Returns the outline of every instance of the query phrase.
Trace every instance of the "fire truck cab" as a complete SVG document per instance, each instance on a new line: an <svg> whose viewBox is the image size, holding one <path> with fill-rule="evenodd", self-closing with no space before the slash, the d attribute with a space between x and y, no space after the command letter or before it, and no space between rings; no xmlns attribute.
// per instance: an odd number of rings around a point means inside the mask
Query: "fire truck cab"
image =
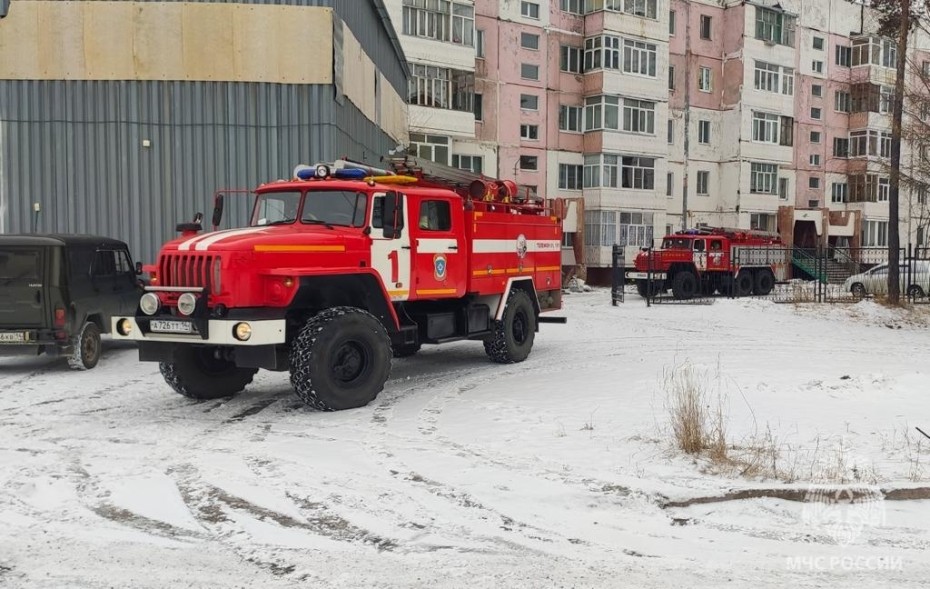
<svg viewBox="0 0 930 589"><path fill-rule="evenodd" d="M298 398L316 409L333 410L363 406L375 398L388 378L392 358L414 355L422 345L464 340L481 340L490 359L500 363L521 362L529 355L542 313L561 308L560 249L562 223L538 202L520 198L516 185L448 168L397 157L389 171L347 161L297 169L293 180L267 183L256 189L249 227L201 233L200 219L178 225L181 236L163 246L157 265L148 269L152 279L134 316L113 318L114 338L138 341L141 361L159 361L162 375L174 391L195 399L218 398L240 392L260 369L287 371ZM224 195L215 197L214 229L222 222Z"/></svg>

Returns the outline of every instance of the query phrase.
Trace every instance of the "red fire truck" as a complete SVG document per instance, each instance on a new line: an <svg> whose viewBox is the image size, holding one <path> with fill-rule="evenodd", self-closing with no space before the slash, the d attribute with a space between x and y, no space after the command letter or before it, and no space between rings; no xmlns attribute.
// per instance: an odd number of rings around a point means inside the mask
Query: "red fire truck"
<svg viewBox="0 0 930 589"><path fill-rule="evenodd" d="M135 316L113 318L114 338L138 341L140 361L158 361L163 377L174 391L194 399L220 398L242 391L259 369L289 371L293 389L303 402L322 411L362 407L377 397L389 375L391 358L414 355L422 345L480 339L490 360L500 363L522 362L530 353L539 323L565 321L539 314L561 308L561 221L511 181L500 181L408 157L395 157L384 170L344 160L315 166L297 166L294 179L263 184L255 190L249 227L217 231L223 217L224 193L215 195L212 232L201 232L202 215L178 226L181 236L163 246Z"/></svg>
<svg viewBox="0 0 930 589"><path fill-rule="evenodd" d="M717 227L702 227L665 236L660 249L643 249L635 259L635 271L627 272L627 278L635 280L639 294L644 297L666 292L671 289L675 299L690 299L699 294L709 295L715 292L745 296L750 294L767 295L772 291L776 282L786 280L789 269L789 252L780 240L778 234L764 231Z"/></svg>

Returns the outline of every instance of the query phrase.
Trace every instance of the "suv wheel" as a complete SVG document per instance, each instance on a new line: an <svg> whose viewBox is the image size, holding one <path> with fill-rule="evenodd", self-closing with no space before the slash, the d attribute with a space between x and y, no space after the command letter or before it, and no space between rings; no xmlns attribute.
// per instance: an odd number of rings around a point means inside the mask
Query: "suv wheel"
<svg viewBox="0 0 930 589"><path fill-rule="evenodd" d="M100 330L94 322L86 322L83 326L80 332L72 341L73 352L68 360L71 368L77 370L88 370L93 368L98 364L101 354L102 347Z"/></svg>

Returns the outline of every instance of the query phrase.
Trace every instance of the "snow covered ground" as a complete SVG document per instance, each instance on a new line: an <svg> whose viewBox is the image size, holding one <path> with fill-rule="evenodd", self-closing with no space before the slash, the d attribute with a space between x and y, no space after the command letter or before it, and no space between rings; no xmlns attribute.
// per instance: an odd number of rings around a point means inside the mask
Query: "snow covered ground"
<svg viewBox="0 0 930 589"><path fill-rule="evenodd" d="M194 403L168 391L154 365L137 363L135 349L111 345L97 370L73 374L60 359L0 358L0 586L19 587L779 587L919 587L930 577L930 500L890 500L909 488L930 487L930 443L914 426L929 432L930 311L892 311L870 302L841 306L801 306L749 300L718 300L713 304L646 307L636 295L611 308L607 290L565 296L567 325L543 325L530 359L512 367L489 364L480 344L464 343L432 348L395 364L385 392L369 407L335 414L303 409L290 394L287 374L261 373L247 391L230 401ZM739 476L743 463L724 467L683 455L672 448L667 411L669 376L689 369L714 409L722 407L734 455L751 451L759 473L781 472L781 479ZM835 480L852 481L852 502L805 502L791 499L836 494ZM768 496L720 501L724 494L741 491ZM696 497L708 501L675 508Z"/></svg>

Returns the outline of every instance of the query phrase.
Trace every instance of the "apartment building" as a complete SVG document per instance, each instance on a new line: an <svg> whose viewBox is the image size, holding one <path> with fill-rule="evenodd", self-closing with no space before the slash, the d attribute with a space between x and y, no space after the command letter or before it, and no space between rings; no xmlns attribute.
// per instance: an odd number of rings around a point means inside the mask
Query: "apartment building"
<svg viewBox="0 0 930 589"><path fill-rule="evenodd" d="M406 18L400 39L416 76L420 64L449 67L448 78L466 80L447 89L451 97L460 87L465 93L459 101L423 105L419 96L411 94L411 136L418 154L492 175L510 177L547 195L584 199L583 255L589 281L606 281L614 243L626 246L626 260L668 231L701 223L778 231L786 242L802 247L887 245L891 100L897 56L893 41L875 36L876 20L870 9L846 0L582 0L499 1L393 0ZM926 191L905 189L901 193L902 243L926 244ZM419 27L424 18L447 19L434 30L450 32L425 42ZM455 16L473 19L474 35L455 40ZM921 31L913 44L915 53L930 45Z"/></svg>

